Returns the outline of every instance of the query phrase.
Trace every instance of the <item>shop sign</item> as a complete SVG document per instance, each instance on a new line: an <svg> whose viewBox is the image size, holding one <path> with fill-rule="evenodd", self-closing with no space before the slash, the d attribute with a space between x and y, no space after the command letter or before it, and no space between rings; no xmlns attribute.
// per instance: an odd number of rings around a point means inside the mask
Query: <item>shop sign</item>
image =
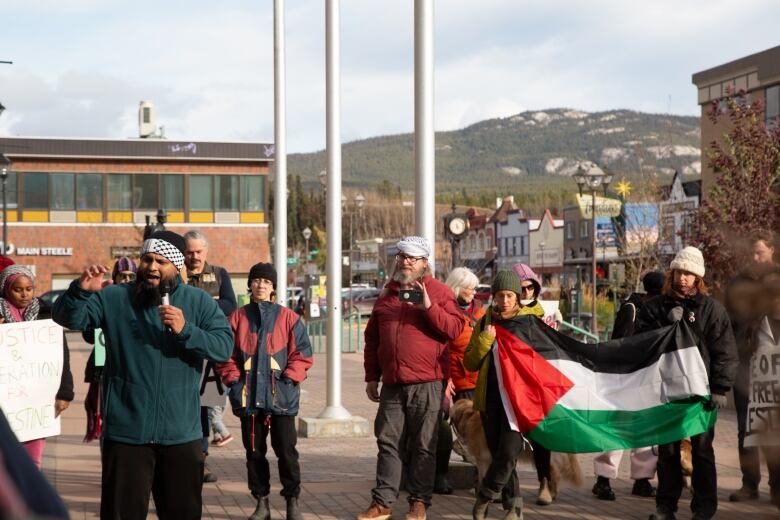
<svg viewBox="0 0 780 520"><path fill-rule="evenodd" d="M9 254L13 253L19 256L73 256L73 247L18 247L14 249L13 244L9 244Z"/></svg>

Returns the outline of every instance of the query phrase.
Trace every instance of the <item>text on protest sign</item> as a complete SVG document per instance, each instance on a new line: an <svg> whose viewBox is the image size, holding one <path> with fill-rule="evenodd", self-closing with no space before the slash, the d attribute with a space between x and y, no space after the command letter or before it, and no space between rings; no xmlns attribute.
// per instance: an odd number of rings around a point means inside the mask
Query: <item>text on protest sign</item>
<svg viewBox="0 0 780 520"><path fill-rule="evenodd" d="M758 347L751 359L750 372L749 404L746 422L746 429L745 446L774 445L780 445L780 343L774 343L768 333L769 326L765 320L763 332L758 334L759 342Z"/></svg>
<svg viewBox="0 0 780 520"><path fill-rule="evenodd" d="M63 329L51 320L40 320L0 325L0 405L12 429L21 442L60 434L60 420L54 417L54 403L60 384L63 367Z"/></svg>

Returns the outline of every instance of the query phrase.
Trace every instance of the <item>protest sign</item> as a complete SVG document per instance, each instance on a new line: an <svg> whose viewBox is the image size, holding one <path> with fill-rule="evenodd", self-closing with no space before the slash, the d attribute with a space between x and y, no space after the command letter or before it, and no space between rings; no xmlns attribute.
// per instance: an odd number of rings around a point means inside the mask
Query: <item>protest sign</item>
<svg viewBox="0 0 780 520"><path fill-rule="evenodd" d="M94 330L94 365L97 367L102 367L105 365L106 353L105 336L102 330L99 328Z"/></svg>
<svg viewBox="0 0 780 520"><path fill-rule="evenodd" d="M545 323L551 327L557 330L559 329L559 324L557 320L559 316L559 300L539 300L539 302L542 306L544 310L544 317L542 318Z"/></svg>
<svg viewBox="0 0 780 520"><path fill-rule="evenodd" d="M60 420L54 417L54 407L56 395L60 385L63 366L63 329L51 320L39 320L4 324L0 325L0 406L17 438L22 442L60 434Z"/></svg>
<svg viewBox="0 0 780 520"><path fill-rule="evenodd" d="M780 445L780 341L774 341L767 319L765 318L757 335L757 348L751 359L750 368L749 402L746 423L746 434L744 442L744 446L751 446Z"/></svg>

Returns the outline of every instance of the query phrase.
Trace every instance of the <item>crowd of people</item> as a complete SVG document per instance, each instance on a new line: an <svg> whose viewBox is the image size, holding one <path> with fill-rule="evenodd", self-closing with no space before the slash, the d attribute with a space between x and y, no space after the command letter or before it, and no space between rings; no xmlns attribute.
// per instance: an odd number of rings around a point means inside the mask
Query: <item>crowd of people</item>
<svg viewBox="0 0 780 520"><path fill-rule="evenodd" d="M65 328L82 331L86 341L97 345L85 367L87 428L85 442L99 439L102 464L100 518L146 518L152 495L159 519L201 518L202 486L219 478L205 464L210 446L225 446L234 439L223 420L224 406L201 406L202 375L212 369L225 387L230 411L239 418L246 461L248 487L257 504L249 520L271 520L268 439L277 459L287 519L301 520L301 477L295 419L299 411L300 387L314 360L303 317L276 302L277 271L272 264L259 262L250 269L246 285L251 302L239 308L228 271L207 262L209 242L199 230L180 235L166 230L153 232L142 244L140 259L119 258L112 267L91 264L54 304L51 318ZM497 326L520 316L544 317L541 278L525 263L497 272L491 281L491 304L484 306L475 298L478 276L464 267L453 269L443 283L430 274L431 243L421 236L402 237L388 283L382 288L365 329L364 369L367 399L378 404L374 425L377 447L376 480L367 509L357 515L357 520L390 519L402 486L407 492L408 520L425 519L434 495L454 492L447 473L454 444L448 409L467 400L480 419L491 461L476 486L472 519L487 519L491 502L501 502L504 520L522 519L523 504L516 467L521 451L530 448L539 483L536 503L542 507L555 502L557 492L549 450L511 427L502 398L495 358ZM648 272L642 278L643 290L632 294L621 304L613 329L613 340L685 321L693 332L709 379L710 407L723 408L732 389L738 417L738 439L742 486L728 497L733 502L759 499L760 450L768 466L771 500L780 510L780 437L754 433L749 412L757 352L780 344L780 277L772 232L760 232L751 238L752 259L726 289L723 304L708 294L704 257L695 246L679 250L665 272ZM656 501L650 520L674 519L684 484L680 441L630 450L632 494ZM46 438L26 441L17 448L0 435L4 458L20 460L10 480L19 482L19 495L0 492L3 512L59 515L65 510L55 493L28 468L40 467ZM684 441L690 444L693 519L713 519L718 507L713 427ZM0 324L48 318L39 313L33 272L2 257L0 277ZM609 451L595 456L593 493L599 500L617 500L609 480L616 479L623 451ZM75 396L67 343L63 336L63 364L60 388L53 397L55 417L65 411ZM20 500L31 488L42 494L34 504ZM9 428L2 419L0 434Z"/></svg>

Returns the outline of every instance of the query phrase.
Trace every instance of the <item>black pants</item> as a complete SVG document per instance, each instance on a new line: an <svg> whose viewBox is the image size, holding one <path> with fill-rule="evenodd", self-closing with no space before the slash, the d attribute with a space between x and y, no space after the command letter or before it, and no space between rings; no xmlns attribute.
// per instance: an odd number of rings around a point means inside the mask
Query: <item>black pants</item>
<svg viewBox="0 0 780 520"><path fill-rule="evenodd" d="M269 496L270 490L270 469L267 457L267 438L270 430L271 444L272 448L277 458L279 475L282 486L281 495L285 497L299 497L301 478L300 472L299 455L296 447L297 441L297 434L294 416L268 416L258 415L241 418L242 441L246 451L248 478L248 486L253 496L257 498Z"/></svg>
<svg viewBox="0 0 780 520"><path fill-rule="evenodd" d="M402 473L406 469L406 488L409 492L408 501L421 501L429 506L433 491L436 465L435 460L438 437L439 418L444 384L440 381L412 384L383 384L380 393L380 403L374 423L374 429L378 448L376 484L372 491L372 500L389 508L398 496ZM402 466L406 461L406 468Z"/></svg>
<svg viewBox="0 0 780 520"><path fill-rule="evenodd" d="M104 439L102 447L102 482L100 516L102 520L115 519L131 520L135 519L142 520L147 518L150 491L153 496L158 517L162 520L188 520L201 518L202 500L201 494L204 457L199 440L177 445L131 445Z"/></svg>
<svg viewBox="0 0 780 520"><path fill-rule="evenodd" d="M515 468L518 456L522 450L525 441L520 433L511 430L502 403L494 400L486 400L486 411L481 414L482 422L488 447L491 453L492 461L480 485L479 493L486 498L496 499L500 496L505 509L509 510L514 503L514 499L520 497L519 482Z"/></svg>
<svg viewBox="0 0 780 520"><path fill-rule="evenodd" d="M691 437L693 470L692 477L692 487L695 491L691 504L691 510L706 518L711 518L715 515L717 508L717 478L713 446L714 428L699 435ZM658 482L656 501L657 508L667 513L673 513L677 511L677 504L683 490L683 481L680 457L680 441L674 443L660 445L657 470Z"/></svg>
<svg viewBox="0 0 780 520"><path fill-rule="evenodd" d="M742 474L742 485L752 490L757 490L761 479L759 451L757 447L745 447L744 442L746 431L747 412L749 403L749 394L740 387L742 385L734 385L734 397L738 423L738 450L740 467Z"/></svg>
<svg viewBox="0 0 780 520"><path fill-rule="evenodd" d="M549 485L551 481L551 451L535 441L531 441L531 445L533 449L534 464L535 464L538 479L541 484L543 479L547 479Z"/></svg>
<svg viewBox="0 0 780 520"><path fill-rule="evenodd" d="M201 406L200 409L200 419L203 437L201 441L201 447L204 454L208 455L209 442L210 428L210 423L208 415L208 408Z"/></svg>

